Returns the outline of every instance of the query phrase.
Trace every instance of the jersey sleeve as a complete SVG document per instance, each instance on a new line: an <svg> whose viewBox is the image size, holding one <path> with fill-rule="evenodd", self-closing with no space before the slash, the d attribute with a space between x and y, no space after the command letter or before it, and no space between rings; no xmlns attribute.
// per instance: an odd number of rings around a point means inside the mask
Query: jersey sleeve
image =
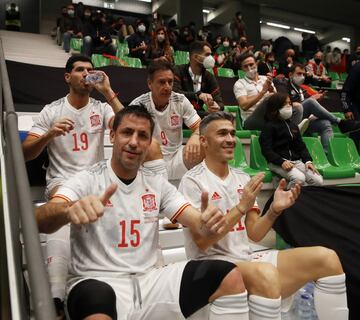
<svg viewBox="0 0 360 320"><path fill-rule="evenodd" d="M182 103L183 109L183 116L184 122L188 128L192 129L198 125L200 123L201 119L199 115L197 113L193 106L188 99L184 96L183 98L184 98Z"/></svg>
<svg viewBox="0 0 360 320"><path fill-rule="evenodd" d="M190 204L183 196L174 186L164 179L161 184L162 188L162 194L160 208L160 212L162 213L174 223L178 220L177 219L182 213L186 207L190 206Z"/></svg>
<svg viewBox="0 0 360 320"><path fill-rule="evenodd" d="M202 191L204 191L199 184L195 180L195 179L186 174L182 177L182 178L178 188L179 192L183 194L184 198L188 201L189 201L192 206L200 210L201 206L201 195Z"/></svg>
<svg viewBox="0 0 360 320"><path fill-rule="evenodd" d="M53 114L48 106L45 106L41 112L40 113L38 118L33 125L29 132L29 135L32 135L38 137L43 135L52 127L53 123Z"/></svg>
<svg viewBox="0 0 360 320"><path fill-rule="evenodd" d="M240 79L235 82L233 89L236 100L237 99L242 96L246 96L247 94L246 88L241 80L242 79Z"/></svg>
<svg viewBox="0 0 360 320"><path fill-rule="evenodd" d="M60 187L52 198L59 198L64 200L68 202L76 201L92 193L88 188L92 185L90 177L86 171L82 171L73 176L62 185Z"/></svg>
<svg viewBox="0 0 360 320"><path fill-rule="evenodd" d="M104 128L107 129L111 129L110 124L110 123L114 116L115 115L113 110L111 106L107 103L104 103L103 107L104 109Z"/></svg>

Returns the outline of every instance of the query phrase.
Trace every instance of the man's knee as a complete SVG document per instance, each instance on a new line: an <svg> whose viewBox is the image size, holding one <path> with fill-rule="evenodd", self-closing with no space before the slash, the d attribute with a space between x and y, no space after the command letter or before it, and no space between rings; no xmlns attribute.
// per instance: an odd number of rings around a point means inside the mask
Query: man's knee
<svg viewBox="0 0 360 320"><path fill-rule="evenodd" d="M290 173L290 179L289 184L296 184L303 185L305 183L306 179L305 174L295 168L296 169L292 169Z"/></svg>
<svg viewBox="0 0 360 320"><path fill-rule="evenodd" d="M339 258L337 254L334 250L325 247L319 246L311 248L313 251L311 256L312 256L315 261L314 262L314 267L318 268L321 274L329 276L332 275L341 274L344 272Z"/></svg>
<svg viewBox="0 0 360 320"><path fill-rule="evenodd" d="M253 263L251 271L246 279L244 279L246 287L249 293L254 295L261 296L268 298L275 299L280 297L281 291L280 279L278 269L270 263Z"/></svg>
<svg viewBox="0 0 360 320"><path fill-rule="evenodd" d="M221 295L232 295L242 293L246 290L241 272L240 268L236 267L233 270L228 273L221 283L217 291L220 291ZM214 295L218 293L216 291Z"/></svg>

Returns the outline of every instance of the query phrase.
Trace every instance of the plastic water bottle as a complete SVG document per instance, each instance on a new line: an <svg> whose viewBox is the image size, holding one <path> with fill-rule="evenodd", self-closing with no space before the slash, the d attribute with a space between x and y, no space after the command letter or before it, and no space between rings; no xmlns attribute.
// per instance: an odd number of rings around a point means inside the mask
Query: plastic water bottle
<svg viewBox="0 0 360 320"><path fill-rule="evenodd" d="M100 72L93 72L88 74L85 79L86 83L90 83L93 84L98 83L103 81L103 74Z"/></svg>
<svg viewBox="0 0 360 320"><path fill-rule="evenodd" d="M301 293L299 301L297 308L297 316L298 320L312 320L312 316L313 312L312 313L311 296L306 292L302 292L304 293Z"/></svg>

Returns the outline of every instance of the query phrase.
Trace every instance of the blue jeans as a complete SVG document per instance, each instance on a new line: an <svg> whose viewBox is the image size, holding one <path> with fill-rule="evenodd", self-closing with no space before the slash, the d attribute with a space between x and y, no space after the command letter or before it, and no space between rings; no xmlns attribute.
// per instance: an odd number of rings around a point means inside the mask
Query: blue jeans
<svg viewBox="0 0 360 320"><path fill-rule="evenodd" d="M303 117L308 118L312 114L318 118L310 122L308 131L306 132L311 134L317 131L320 135L322 144L325 151L327 154L329 144L329 140L334 136L332 126L332 124L338 124L339 119L325 109L316 99L308 98L302 102L303 108Z"/></svg>

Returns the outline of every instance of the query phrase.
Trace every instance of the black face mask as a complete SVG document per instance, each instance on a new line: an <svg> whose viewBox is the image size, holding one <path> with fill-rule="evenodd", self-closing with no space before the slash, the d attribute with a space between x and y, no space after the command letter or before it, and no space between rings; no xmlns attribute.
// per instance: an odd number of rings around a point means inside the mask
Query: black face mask
<svg viewBox="0 0 360 320"><path fill-rule="evenodd" d="M320 64L321 63L321 59L316 58L315 60L314 58L314 60L316 64Z"/></svg>
<svg viewBox="0 0 360 320"><path fill-rule="evenodd" d="M246 47L247 44L246 41L242 41L241 40L240 45L242 48Z"/></svg>

